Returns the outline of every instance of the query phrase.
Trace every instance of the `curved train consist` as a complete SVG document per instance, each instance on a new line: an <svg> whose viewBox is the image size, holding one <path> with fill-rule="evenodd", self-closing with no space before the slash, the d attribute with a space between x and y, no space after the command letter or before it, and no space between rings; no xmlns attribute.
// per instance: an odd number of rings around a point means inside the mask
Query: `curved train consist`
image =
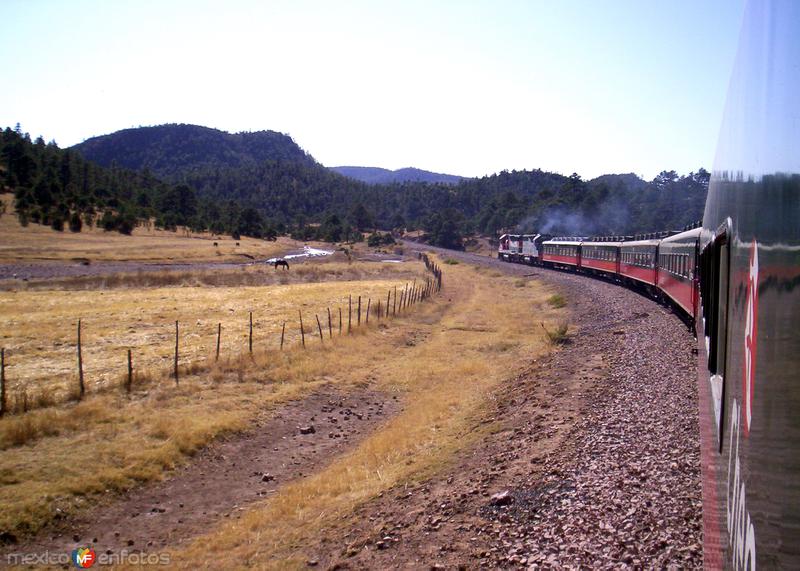
<svg viewBox="0 0 800 571"><path fill-rule="evenodd" d="M738 52L730 86L702 223L682 231L632 237L581 238L550 238L539 235L503 235L498 255L501 259L603 275L621 283L638 286L667 300L693 322L698 340L698 382L703 504L704 566L711 569L800 569L800 97L800 2L790 0L751 1L745 10Z"/></svg>
<svg viewBox="0 0 800 571"><path fill-rule="evenodd" d="M497 258L506 261L575 271L610 278L622 284L643 289L653 295L669 301L691 319L696 316L698 307L698 268L700 236L701 230L699 224L682 232L667 232L637 236L585 237L548 237L540 234L528 235L502 235Z"/></svg>

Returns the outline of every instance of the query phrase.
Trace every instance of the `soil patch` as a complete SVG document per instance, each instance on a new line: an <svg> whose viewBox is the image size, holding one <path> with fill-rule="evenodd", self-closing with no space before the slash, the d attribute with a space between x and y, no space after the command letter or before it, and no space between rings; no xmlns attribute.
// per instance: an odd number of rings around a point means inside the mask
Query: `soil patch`
<svg viewBox="0 0 800 571"><path fill-rule="evenodd" d="M57 529L51 529L25 545L16 545L4 551L23 552L69 552L77 546L91 544L98 553L115 553L121 550L153 552L166 546L174 546L205 532L221 518L237 518L245 509L275 493L281 486L318 470L334 458L352 447L395 413L399 406L397 399L367 389L345 393L330 386L301 400L291 402L263 416L249 432L228 437L209 446L187 464L162 481L146 485L91 509L77 520L62 522Z"/></svg>

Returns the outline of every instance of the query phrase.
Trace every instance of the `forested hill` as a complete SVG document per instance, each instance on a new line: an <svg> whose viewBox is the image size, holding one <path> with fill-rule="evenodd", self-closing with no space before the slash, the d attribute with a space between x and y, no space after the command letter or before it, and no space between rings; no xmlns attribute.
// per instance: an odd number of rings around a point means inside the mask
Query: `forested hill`
<svg viewBox="0 0 800 571"><path fill-rule="evenodd" d="M265 161L287 161L314 164L313 158L308 155L287 135L272 131L243 132L233 134L202 126L183 124L168 124L156 126L126 129L110 134L92 138L72 147L87 159L102 166L109 167L114 163L119 166L135 170L147 169L155 175L165 179L176 180L188 173L200 168L234 168L261 163Z"/></svg>
<svg viewBox="0 0 800 571"><path fill-rule="evenodd" d="M439 173L413 168L405 168L394 170L375 167L345 166L329 167L333 171L350 178L370 184L381 184L411 182L420 182L454 184L459 182L464 178L459 176Z"/></svg>
<svg viewBox="0 0 800 571"><path fill-rule="evenodd" d="M128 232L136 222L154 218L157 225L171 229L183 224L194 230L271 237L278 233L290 233L300 239L320 238L336 241L359 238L361 232L376 229L425 229L434 244L458 248L461 235L476 233L497 237L503 230L574 235L629 234L679 228L701 218L710 174L702 169L684 176L665 170L649 182L633 174L606 175L590 180L540 170L506 171L453 184L410 182L370 185L341 175L315 162L286 136L268 132L233 135L201 127L170 125L130 131L96 146L93 139L76 148L110 166L102 167L72 149L61 149L39 137L34 141L18 127L5 129L0 137L0 190L14 191L17 214L26 221L49 224L56 229L100 221L104 227ZM143 166L141 171L124 165ZM86 151L88 144L98 155Z"/></svg>

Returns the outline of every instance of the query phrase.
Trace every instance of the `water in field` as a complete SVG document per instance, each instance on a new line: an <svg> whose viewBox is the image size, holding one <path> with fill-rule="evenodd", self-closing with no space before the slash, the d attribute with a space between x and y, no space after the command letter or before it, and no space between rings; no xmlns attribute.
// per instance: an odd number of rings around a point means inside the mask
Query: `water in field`
<svg viewBox="0 0 800 571"><path fill-rule="evenodd" d="M265 263L274 263L279 260L282 259L286 260L298 258L312 257L316 257L332 255L335 252L315 248L308 246L304 246L302 253L287 254L280 258L275 257L265 260Z"/></svg>

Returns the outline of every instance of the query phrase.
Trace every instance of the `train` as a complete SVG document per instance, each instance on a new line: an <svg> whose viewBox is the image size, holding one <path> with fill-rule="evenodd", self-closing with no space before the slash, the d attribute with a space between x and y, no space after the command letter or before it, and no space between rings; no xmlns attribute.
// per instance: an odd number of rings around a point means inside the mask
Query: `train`
<svg viewBox="0 0 800 571"><path fill-rule="evenodd" d="M703 511L703 564L707 569L800 569L800 96L800 2L792 0L755 0L746 5L702 221L686 229L635 236L579 237L507 233L500 238L499 259L602 276L661 298L692 324L697 338L699 411L684 411L699 416Z"/></svg>
<svg viewBox="0 0 800 571"><path fill-rule="evenodd" d="M682 231L665 231L656 233L626 236L582 237L552 237L541 234L505 234L500 237L497 258L506 261L550 268L568 270L609 279L632 288L637 288L673 306L688 322L693 323L697 314L699 305L699 271L701 222L689 226Z"/></svg>

